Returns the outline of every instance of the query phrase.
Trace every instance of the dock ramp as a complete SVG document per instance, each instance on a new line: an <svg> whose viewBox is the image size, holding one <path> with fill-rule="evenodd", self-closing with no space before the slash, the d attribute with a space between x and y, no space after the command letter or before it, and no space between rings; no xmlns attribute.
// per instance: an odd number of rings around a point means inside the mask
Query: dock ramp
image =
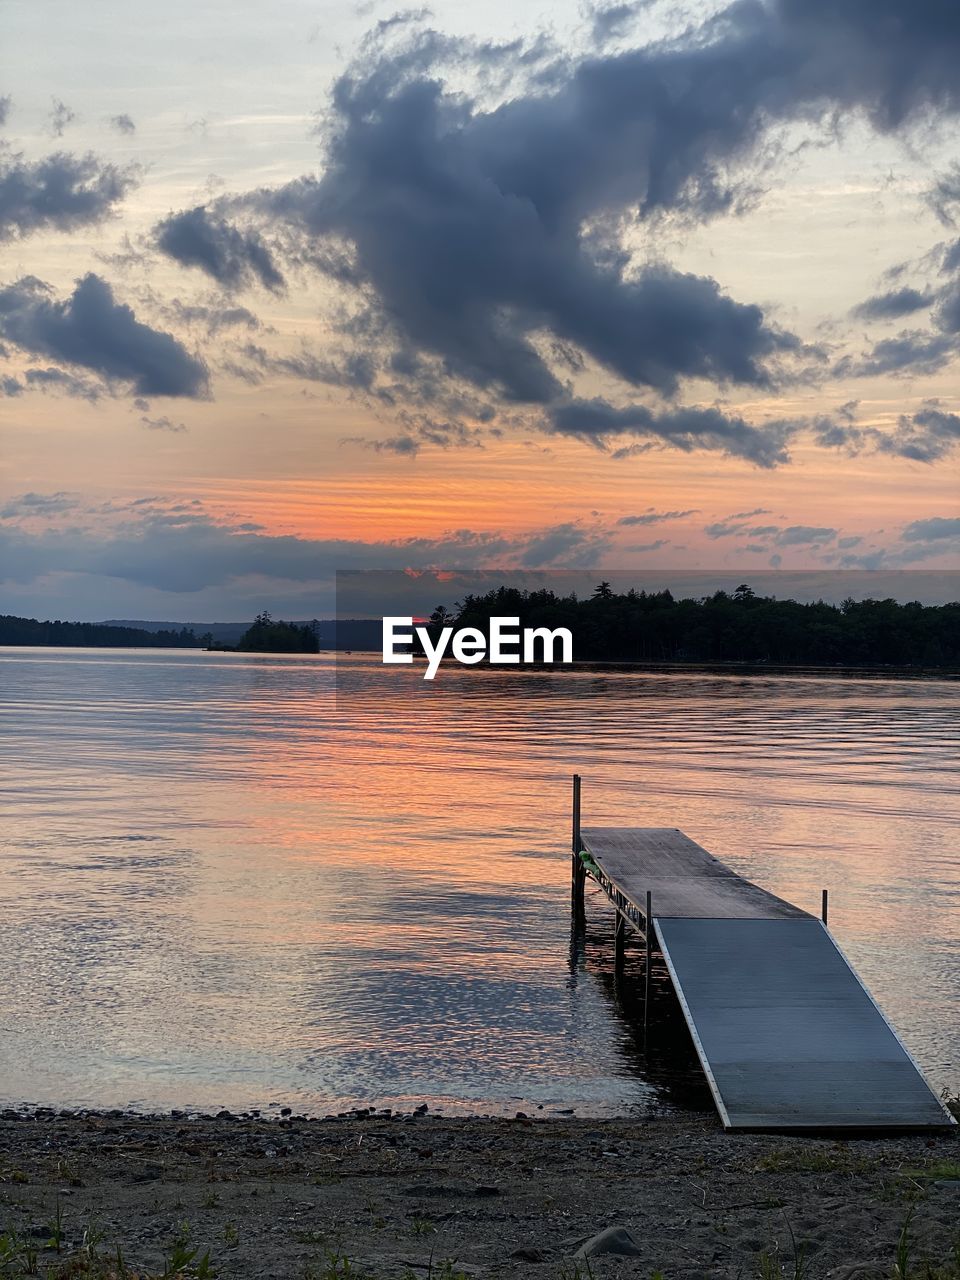
<svg viewBox="0 0 960 1280"><path fill-rule="evenodd" d="M646 934L651 930L663 954L688 1027L724 1126L730 1129L940 1129L956 1123L931 1088L821 920L744 879L676 829L590 828L583 828L579 841L587 874L598 881L626 923ZM645 919L648 893L651 919Z"/></svg>

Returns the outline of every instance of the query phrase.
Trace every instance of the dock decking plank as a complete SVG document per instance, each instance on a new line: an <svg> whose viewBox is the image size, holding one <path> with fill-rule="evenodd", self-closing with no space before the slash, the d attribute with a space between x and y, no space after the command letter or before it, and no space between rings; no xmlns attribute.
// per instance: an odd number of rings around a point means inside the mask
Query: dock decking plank
<svg viewBox="0 0 960 1280"><path fill-rule="evenodd" d="M647 891L651 891L655 915L691 918L749 918L768 919L804 917L808 913L742 878L680 831L672 828L644 828L640 829L587 827L580 831L583 845L608 877L642 912Z"/></svg>

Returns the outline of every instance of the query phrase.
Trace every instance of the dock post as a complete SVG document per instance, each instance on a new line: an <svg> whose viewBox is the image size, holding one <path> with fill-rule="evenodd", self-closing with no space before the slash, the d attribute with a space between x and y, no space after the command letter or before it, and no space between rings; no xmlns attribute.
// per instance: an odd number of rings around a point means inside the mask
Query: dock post
<svg viewBox="0 0 960 1280"><path fill-rule="evenodd" d="M651 950L653 935L652 910L652 893L648 890L646 894L645 909L646 913L645 924L645 965L644 988L644 1026L645 1032L648 1022L651 988Z"/></svg>
<svg viewBox="0 0 960 1280"><path fill-rule="evenodd" d="M826 926L828 922L828 890L824 888L822 891L821 908L821 918L824 925Z"/></svg>
<svg viewBox="0 0 960 1280"><path fill-rule="evenodd" d="M581 846L580 820L581 816L581 777L576 773L573 777L571 889L572 899L571 907L575 928L582 928L585 924L584 889L586 875L584 866L580 856Z"/></svg>
<svg viewBox="0 0 960 1280"><path fill-rule="evenodd" d="M618 974L622 970L624 962L626 927L625 921L622 913L618 910L616 914L615 937L615 969Z"/></svg>

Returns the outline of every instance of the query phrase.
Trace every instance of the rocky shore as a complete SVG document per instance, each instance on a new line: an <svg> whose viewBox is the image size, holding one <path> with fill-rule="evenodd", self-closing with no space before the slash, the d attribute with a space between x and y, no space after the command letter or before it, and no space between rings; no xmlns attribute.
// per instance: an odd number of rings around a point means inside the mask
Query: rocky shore
<svg viewBox="0 0 960 1280"><path fill-rule="evenodd" d="M956 1132L924 1136L837 1139L725 1134L713 1118L690 1116L644 1120L466 1119L370 1112L313 1121L285 1111L279 1116L142 1116L124 1113L0 1112L0 1277L289 1277L295 1280L448 1280L485 1275L574 1280L578 1277L739 1277L846 1280L917 1276L929 1280L960 1280L960 1145Z"/></svg>

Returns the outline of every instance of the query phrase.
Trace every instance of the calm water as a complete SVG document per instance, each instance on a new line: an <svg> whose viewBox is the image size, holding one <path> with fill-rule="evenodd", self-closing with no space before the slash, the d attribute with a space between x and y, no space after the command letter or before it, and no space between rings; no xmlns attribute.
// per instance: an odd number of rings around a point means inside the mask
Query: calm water
<svg viewBox="0 0 960 1280"><path fill-rule="evenodd" d="M960 1088L960 683L851 676L598 671L558 675L445 669L433 685L364 657L340 658L337 706L332 659L128 651L0 649L6 816L0 836L0 1100L41 1104L237 1108L283 1103L316 1113L358 1102L405 1106L423 1100L448 1112L576 1108L579 1114L711 1105L669 993L660 993L646 1047L637 1011L636 954L617 990L612 975L612 919L600 901L589 899L586 943L572 949L569 928L569 775L584 774L585 823L677 826L751 878L816 912L821 886L831 887L831 928L936 1086Z"/></svg>

